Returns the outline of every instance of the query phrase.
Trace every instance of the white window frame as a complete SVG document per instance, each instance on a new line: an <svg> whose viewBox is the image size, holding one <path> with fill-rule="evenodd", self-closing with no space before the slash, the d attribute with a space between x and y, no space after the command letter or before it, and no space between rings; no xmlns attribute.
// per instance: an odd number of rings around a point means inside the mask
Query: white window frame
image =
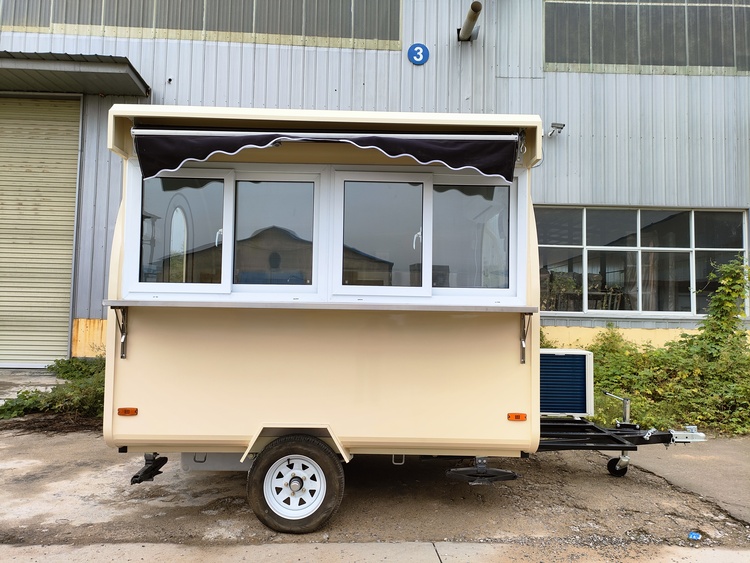
<svg viewBox="0 0 750 563"><path fill-rule="evenodd" d="M180 294L229 294L232 290L234 239L234 183L235 173L234 169L218 168L183 168L177 171L160 173L157 178L194 178L219 180L223 182L223 207L221 236L222 240L222 250L221 283L194 283L140 282L142 200L144 183L136 158L128 161L124 251L123 264L123 298L133 297L157 299L165 295ZM232 240L232 244L224 244ZM138 232L138 237L133 235Z"/></svg>
<svg viewBox="0 0 750 563"><path fill-rule="evenodd" d="M528 254L530 250L528 215L530 187L527 170L517 170L512 183L501 178L448 171L444 168L380 167L251 163L210 163L159 174L159 178L212 178L224 181L223 204L223 237L221 282L212 284L156 282L140 282L141 223L143 181L137 159L133 158L127 163L124 227L123 263L121 284L123 300L169 304L179 302L221 306L392 309L447 309L466 310L526 307ZM344 286L342 278L343 258L344 180L380 182L419 182L422 186L422 285L418 287L390 286ZM311 285L234 284L236 194L238 181L309 181L314 183L313 215L313 276ZM509 191L508 227L509 243L509 288L432 288L433 232L433 186L438 185L507 186Z"/></svg>
<svg viewBox="0 0 750 563"><path fill-rule="evenodd" d="M430 297L432 289L432 175L423 173L376 172L342 171L334 172L334 203L333 208L335 229L332 237L331 264L329 271L333 296L381 296L404 297ZM422 187L422 228L421 232L422 262L422 286L373 286L361 285L351 286L343 284L344 210L344 186L347 181L394 183L420 183Z"/></svg>
<svg viewBox="0 0 750 563"><path fill-rule="evenodd" d="M523 210L519 206L519 201L523 204L527 199L527 194L520 194L522 183L519 178L510 183L494 177L439 174L435 174L433 178L433 186L440 185L506 187L509 193L508 210L508 249L509 255L508 270L508 288L432 288L432 296L450 298L455 301L467 302L473 298L491 299L516 297L519 289L525 280L525 276L527 264L525 260L526 251L519 249L519 245L526 245L526 232L527 225L526 214L528 210L526 206L522 204ZM523 259L519 265L519 254Z"/></svg>
<svg viewBox="0 0 750 563"><path fill-rule="evenodd" d="M288 285L270 284L248 284L234 283L233 279L235 250L234 245L236 241L232 240L232 292L247 298L257 295L264 299L268 299L275 295L288 299L289 294L316 294L320 293L321 271L321 254L325 254L325 248L320 244L321 228L321 193L323 189L322 172L281 172L278 167L266 171L257 169L250 171L238 167L236 171L233 189L233 206L236 206L236 199L237 183L242 181L273 182L307 182L313 184L313 223L312 246L312 277L311 284ZM234 226L234 214L232 220Z"/></svg>

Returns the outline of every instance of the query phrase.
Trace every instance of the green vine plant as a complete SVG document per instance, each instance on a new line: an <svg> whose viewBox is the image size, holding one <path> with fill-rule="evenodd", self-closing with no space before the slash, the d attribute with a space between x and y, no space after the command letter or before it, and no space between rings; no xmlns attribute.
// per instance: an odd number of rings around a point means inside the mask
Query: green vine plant
<svg viewBox="0 0 750 563"><path fill-rule="evenodd" d="M598 335L590 349L594 353L595 371L595 422L610 425L622 417L621 404L603 395L604 391L631 398L632 419L644 427L673 428L688 424L697 424L703 429L729 434L750 434L750 351L743 321L745 304L750 292L750 270L741 255L728 263L715 266L709 280L716 283L716 290L710 295L706 317L700 322L697 334L685 334L661 348L647 346L640 348L627 340L612 325Z"/></svg>

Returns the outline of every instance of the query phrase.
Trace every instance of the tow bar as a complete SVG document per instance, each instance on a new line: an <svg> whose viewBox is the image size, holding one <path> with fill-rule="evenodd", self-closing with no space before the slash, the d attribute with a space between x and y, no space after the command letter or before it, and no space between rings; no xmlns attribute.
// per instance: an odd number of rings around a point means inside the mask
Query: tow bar
<svg viewBox="0 0 750 563"><path fill-rule="evenodd" d="M705 434L698 431L696 426L687 426L682 430L659 431L654 428L644 430L630 421L630 399L622 398L606 391L605 394L623 402L623 422L617 421L615 428L603 428L585 419L561 417L544 417L541 421L541 439L538 451L587 450L614 451L620 450L620 456L611 458L606 465L610 474L616 477L623 477L627 472L630 461L629 452L636 451L639 445L662 444L668 447L672 444L702 442L707 440Z"/></svg>

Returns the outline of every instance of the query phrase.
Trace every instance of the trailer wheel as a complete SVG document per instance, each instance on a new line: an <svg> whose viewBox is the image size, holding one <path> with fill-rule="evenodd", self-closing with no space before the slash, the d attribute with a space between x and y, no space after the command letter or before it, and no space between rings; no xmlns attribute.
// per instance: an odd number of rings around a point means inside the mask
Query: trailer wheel
<svg viewBox="0 0 750 563"><path fill-rule="evenodd" d="M328 521L338 509L342 501L344 488L344 474L341 462L329 446L317 438L307 435L287 435L274 440L263 449L254 462L248 474L247 499L253 511L260 521L273 530L285 533L307 533L316 530Z"/></svg>
<svg viewBox="0 0 750 563"><path fill-rule="evenodd" d="M627 466L618 469L617 466L621 458L612 458L608 460L607 467L608 471L612 476L617 477L621 477L625 476L628 470Z"/></svg>

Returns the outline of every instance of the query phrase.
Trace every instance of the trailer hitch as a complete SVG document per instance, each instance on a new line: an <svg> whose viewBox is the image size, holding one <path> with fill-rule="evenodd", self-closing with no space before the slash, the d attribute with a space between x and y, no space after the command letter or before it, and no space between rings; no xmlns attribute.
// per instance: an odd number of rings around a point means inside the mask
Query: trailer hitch
<svg viewBox="0 0 750 563"><path fill-rule="evenodd" d="M145 481L152 481L156 475L163 474L160 470L168 461L168 457L158 457L158 453L154 452L153 454L144 454L145 464L131 479L131 485L135 484L139 484Z"/></svg>

